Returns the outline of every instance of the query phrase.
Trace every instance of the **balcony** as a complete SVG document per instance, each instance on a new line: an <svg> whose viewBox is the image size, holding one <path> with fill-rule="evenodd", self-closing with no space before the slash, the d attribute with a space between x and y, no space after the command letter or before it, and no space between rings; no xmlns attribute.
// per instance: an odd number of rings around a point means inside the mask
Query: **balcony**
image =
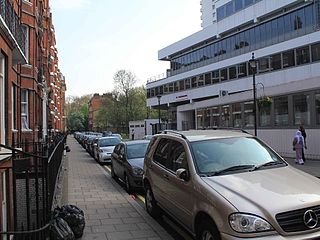
<svg viewBox="0 0 320 240"><path fill-rule="evenodd" d="M0 0L0 27L4 32L5 34L12 43L14 45L13 56L13 64L20 63L22 64L27 63L25 55L26 55L26 45L25 47L26 39L26 33L21 24L20 23L19 18L9 0Z"/></svg>

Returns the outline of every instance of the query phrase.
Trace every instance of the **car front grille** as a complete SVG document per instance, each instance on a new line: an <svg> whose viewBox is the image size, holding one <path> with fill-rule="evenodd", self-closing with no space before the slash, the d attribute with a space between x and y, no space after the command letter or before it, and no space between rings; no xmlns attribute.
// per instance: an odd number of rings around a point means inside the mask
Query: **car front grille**
<svg viewBox="0 0 320 240"><path fill-rule="evenodd" d="M276 217L277 220L282 229L286 232L295 232L304 231L312 229L320 228L320 206L316 206L314 207L301 209L282 213L277 214ZM312 228L310 228L305 224L304 219L304 214L311 209L316 215L318 219L318 222L316 226Z"/></svg>

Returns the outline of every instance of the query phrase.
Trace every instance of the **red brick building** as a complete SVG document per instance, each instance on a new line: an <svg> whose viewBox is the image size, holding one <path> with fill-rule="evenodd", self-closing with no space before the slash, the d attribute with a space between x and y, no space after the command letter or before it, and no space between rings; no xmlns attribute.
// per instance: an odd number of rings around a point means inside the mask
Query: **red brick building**
<svg viewBox="0 0 320 240"><path fill-rule="evenodd" d="M52 16L49 6L49 0L0 0L0 144L10 146L14 143L36 142L43 141L48 134L59 131L65 131L65 126L63 117L66 86L65 82L65 78L58 68L58 52L56 48L55 32L53 25ZM12 211L12 201L10 191L10 174L5 167L10 167L10 154L2 155L6 151L4 147L0 147L0 202L5 204L0 206L0 231L5 230L11 223L10 217L3 217Z"/></svg>

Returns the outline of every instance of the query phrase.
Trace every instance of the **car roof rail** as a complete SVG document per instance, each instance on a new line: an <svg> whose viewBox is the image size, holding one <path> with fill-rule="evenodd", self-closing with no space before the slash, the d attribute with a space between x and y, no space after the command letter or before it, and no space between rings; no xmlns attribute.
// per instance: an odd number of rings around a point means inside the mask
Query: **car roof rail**
<svg viewBox="0 0 320 240"><path fill-rule="evenodd" d="M172 130L165 130L160 133L167 134L175 134L181 136L183 139L187 139L185 135L179 132Z"/></svg>
<svg viewBox="0 0 320 240"><path fill-rule="evenodd" d="M224 130L237 131L241 131L242 133L251 134L245 130L241 128L226 127L211 127L213 128L209 128L207 129L220 130Z"/></svg>

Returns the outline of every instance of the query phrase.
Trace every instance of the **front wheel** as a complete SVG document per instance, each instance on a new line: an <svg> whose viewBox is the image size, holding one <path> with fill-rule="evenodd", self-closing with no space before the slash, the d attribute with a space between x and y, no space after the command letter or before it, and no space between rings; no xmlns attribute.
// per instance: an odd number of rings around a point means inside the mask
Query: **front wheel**
<svg viewBox="0 0 320 240"><path fill-rule="evenodd" d="M208 220L209 221L201 221L201 223L199 225L199 229L197 233L197 240L221 240L219 232L216 227L214 223L212 221Z"/></svg>
<svg viewBox="0 0 320 240"><path fill-rule="evenodd" d="M147 212L153 217L156 218L159 216L159 207L158 207L155 199L153 193L149 184L146 184L145 189L145 204Z"/></svg>

